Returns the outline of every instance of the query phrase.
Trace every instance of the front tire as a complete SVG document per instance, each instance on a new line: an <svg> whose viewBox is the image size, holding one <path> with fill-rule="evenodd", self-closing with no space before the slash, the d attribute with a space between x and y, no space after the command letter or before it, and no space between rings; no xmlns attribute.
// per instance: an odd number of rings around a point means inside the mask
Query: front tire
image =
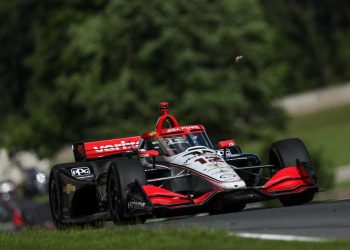
<svg viewBox="0 0 350 250"><path fill-rule="evenodd" d="M107 184L107 196L108 206L110 213L112 219L115 224L131 224L142 223L146 220L144 216L127 217L125 216L126 200L126 189L129 184L135 182L136 180L141 184L146 184L146 179L143 167L137 161L131 160L121 160L119 161L113 161L110 166L108 171Z"/></svg>
<svg viewBox="0 0 350 250"><path fill-rule="evenodd" d="M292 206L301 205L307 203L308 203L313 200L315 191L306 191L306 192L299 194L295 194L286 196L279 198L279 199L283 206Z"/></svg>
<svg viewBox="0 0 350 250"><path fill-rule="evenodd" d="M276 166L271 169L271 176L275 174L279 170L289 166L297 166L298 162L302 163L308 166L312 171L314 176L311 176L316 184L316 179L309 155L309 154L304 144L300 139L296 138L292 138L288 139L282 140L272 143L270 148L269 155L269 164ZM315 191L313 190L308 190L302 193L284 196L279 198L283 206L291 206L300 205L312 201Z"/></svg>

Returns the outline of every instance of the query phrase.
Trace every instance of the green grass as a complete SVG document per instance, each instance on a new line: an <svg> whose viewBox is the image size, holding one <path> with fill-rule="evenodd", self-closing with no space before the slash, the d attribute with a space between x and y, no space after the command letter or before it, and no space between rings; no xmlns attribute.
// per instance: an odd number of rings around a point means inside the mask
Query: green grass
<svg viewBox="0 0 350 250"><path fill-rule="evenodd" d="M43 194L41 194L34 197L33 198L34 201L40 203L44 203L48 201L49 199L49 197L47 193Z"/></svg>
<svg viewBox="0 0 350 250"><path fill-rule="evenodd" d="M343 188L350 189L350 181L341 181L343 182L336 183L335 188Z"/></svg>
<svg viewBox="0 0 350 250"><path fill-rule="evenodd" d="M308 146L312 148L320 149L323 151L325 158L331 158L336 167L347 164L350 164L350 106L343 106L341 107L335 108L312 114L293 118L289 127L288 135L293 136L297 136L303 139Z"/></svg>
<svg viewBox="0 0 350 250"><path fill-rule="evenodd" d="M268 241L242 238L234 236L230 236L227 231L207 230L197 228L191 229L158 229L154 230L135 228L116 228L73 230L64 231L50 230L40 230L30 229L17 233L0 233L0 246L2 250L23 249L27 250L48 249L52 250L59 249L92 249L96 250L121 249L126 249L130 250L135 249L152 249L150 250L164 249L169 250L174 249L178 250L193 249L209 250L218 249L231 249L239 250L256 249L267 250L282 249L286 250L299 248L320 250L327 249L347 249L350 243L350 240L319 242L294 242Z"/></svg>
<svg viewBox="0 0 350 250"><path fill-rule="evenodd" d="M274 135L275 139L281 139L291 137L297 137L302 139L310 150L311 151L322 152L324 159L329 159L332 164L330 167L338 167L346 164L350 164L350 105L348 105L321 111L316 113L299 116L291 118L287 125L287 131L284 133L278 133ZM262 153L263 143L261 142L250 142L245 145L243 149L248 151Z"/></svg>

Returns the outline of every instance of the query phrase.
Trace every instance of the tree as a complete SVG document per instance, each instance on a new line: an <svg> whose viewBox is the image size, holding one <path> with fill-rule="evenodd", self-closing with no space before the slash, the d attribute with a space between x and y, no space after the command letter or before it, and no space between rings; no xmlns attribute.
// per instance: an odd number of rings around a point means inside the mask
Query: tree
<svg viewBox="0 0 350 250"><path fill-rule="evenodd" d="M340 82L350 80L350 73L348 69L350 62L350 50L348 45L350 42L350 32L349 34L350 20L349 12L350 6L350 2L339 0L332 1L322 0L299 1L291 0L282 1L274 0L266 1L260 0L261 4L265 13L266 19L276 31L274 42L277 53L274 53L276 57L275 61L285 65L285 72L281 83L284 85L285 93L296 92L321 87Z"/></svg>
<svg viewBox="0 0 350 250"><path fill-rule="evenodd" d="M203 122L216 137L221 137L227 134L246 132L251 135L250 125L256 129L279 122L278 110L271 105L274 98L278 96L278 67L272 66L269 58L271 50L270 33L256 1L192 1L188 2L178 1L156 1L146 4L142 1L132 1L126 4L122 1L112 1L101 15L88 18L83 24L72 27L70 33L72 37L72 44L66 52L68 62L76 61L76 65L81 65L80 69L58 79L63 93L68 89L72 95L71 103L85 110L86 125L90 123L93 129L87 130L94 137L105 134L111 136L132 134L142 132L145 128L152 129L156 116L154 112L157 102L167 99L174 104L175 113L181 115L182 123ZM244 54L243 64L234 65L234 56Z"/></svg>
<svg viewBox="0 0 350 250"><path fill-rule="evenodd" d="M25 66L23 62L27 56L31 53L31 48L33 45L33 38L29 31L31 25L27 22L23 22L22 20L27 20L32 18L32 14L25 11L33 5L33 1L28 1L15 0L11 1L0 1L0 21L3 25L0 26L0 42L1 46L0 55L0 91L1 96L0 103L0 118L2 122L6 116L15 113L23 114L22 110L26 100L26 92L27 88L26 81L30 75L29 69Z"/></svg>
<svg viewBox="0 0 350 250"><path fill-rule="evenodd" d="M56 124L61 124L59 112L55 107L58 105L53 99L55 88L55 80L65 67L60 59L60 55L68 42L66 29L70 25L80 21L87 15L100 11L105 4L105 0L58 0L48 1L26 0L0 1L0 22L5 25L0 26L0 41L2 45L0 52L0 83L1 97L0 101L1 117L0 129L2 135L0 139L1 145L14 149L35 149L43 155L51 154L53 150L62 145L62 141L56 140L63 127Z"/></svg>
<svg viewBox="0 0 350 250"><path fill-rule="evenodd" d="M156 117L155 110L159 101L168 100L173 104L174 112L182 124L191 123L203 123L215 138L222 138L238 134L248 137L259 136L259 129L273 126L277 127L282 125L281 112L272 104L280 92L278 82L282 69L272 61L272 34L263 17L262 12L256 0L214 1L168 1L154 0L147 3L141 0L124 1L120 0L110 0L96 15L86 15L82 21L70 23L69 28L63 26L54 31L55 37L63 37L64 44L55 48L55 64L50 60L39 62L44 53L38 48L46 48L50 56L53 42L45 35L41 35L33 55L28 59L33 69L32 83L35 91L31 92L28 102L29 112L26 122L28 128L35 126L37 133L34 140L30 132L16 136L19 129L13 128L8 145L19 144L34 148L46 154L51 153L61 143L77 140L91 140L137 134L153 128ZM243 59L237 64L234 59L237 55L243 55ZM45 30L50 34L51 26L47 26ZM30 131L21 127L20 131Z"/></svg>

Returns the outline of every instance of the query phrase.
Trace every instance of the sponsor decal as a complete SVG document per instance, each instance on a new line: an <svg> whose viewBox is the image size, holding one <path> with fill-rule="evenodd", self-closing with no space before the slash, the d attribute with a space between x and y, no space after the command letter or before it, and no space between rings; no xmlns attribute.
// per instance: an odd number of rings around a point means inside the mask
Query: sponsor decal
<svg viewBox="0 0 350 250"><path fill-rule="evenodd" d="M226 167L214 165L208 165L207 167L203 169L203 172L207 172L210 175L218 175L218 174L230 172L230 169L227 169Z"/></svg>
<svg viewBox="0 0 350 250"><path fill-rule="evenodd" d="M78 168L72 168L71 171L72 176L77 177L81 177L90 176L91 174L91 172L89 168L87 167L80 167Z"/></svg>
<svg viewBox="0 0 350 250"><path fill-rule="evenodd" d="M193 125L195 126L184 126L180 127L170 128L166 130L166 133L178 132L186 130L198 129L202 129L201 128L200 126Z"/></svg>
<svg viewBox="0 0 350 250"><path fill-rule="evenodd" d="M210 162L211 162L215 163L220 162L224 163L224 160L222 158L218 157L214 157L210 156L212 157L205 157L205 159L206 159Z"/></svg>
<svg viewBox="0 0 350 250"><path fill-rule="evenodd" d="M156 131L153 131L148 134L151 138L152 137L154 136L158 133Z"/></svg>
<svg viewBox="0 0 350 250"><path fill-rule="evenodd" d="M227 182L236 181L240 180L240 178L230 165L229 165L219 156L215 153L204 153L200 155L197 154L179 157L174 157L172 162L179 165L183 165L191 169L221 182Z"/></svg>
<svg viewBox="0 0 350 250"><path fill-rule="evenodd" d="M236 157L234 158L230 159L232 160L246 160L249 158L245 157Z"/></svg>
<svg viewBox="0 0 350 250"><path fill-rule="evenodd" d="M230 173L227 173L223 174L218 178L223 179L228 179L236 177L236 174Z"/></svg>
<svg viewBox="0 0 350 250"><path fill-rule="evenodd" d="M65 193L69 194L76 191L76 187L75 186L71 184L68 184L63 188Z"/></svg>
<svg viewBox="0 0 350 250"><path fill-rule="evenodd" d="M226 151L226 156L233 156L233 155L229 149L225 149L225 150L224 152L224 150L224 149L220 149L221 150L217 150L217 155L222 156L223 158L224 154L225 151Z"/></svg>
<svg viewBox="0 0 350 250"><path fill-rule="evenodd" d="M121 141L121 143L117 144L102 145L98 147L93 147L93 148L97 153L106 152L110 152L124 150L132 150L137 149L139 142L129 142Z"/></svg>
<svg viewBox="0 0 350 250"><path fill-rule="evenodd" d="M213 164L221 163L225 163L225 162L222 158L215 156L210 156L200 157L198 158L198 155L190 155L192 156L187 156L186 160L184 161L184 165L193 159L197 158L194 162L199 162L200 164L215 163Z"/></svg>
<svg viewBox="0 0 350 250"><path fill-rule="evenodd" d="M146 203L145 202L133 201L129 201L127 204L128 209L144 209L146 207Z"/></svg>
<svg viewBox="0 0 350 250"><path fill-rule="evenodd" d="M195 162L199 162L201 164L208 164L218 166L218 163L225 163L224 160L223 160L219 157L214 156L213 158L212 156L208 157L207 156L205 157L199 158L195 160ZM214 164L209 164L212 163Z"/></svg>
<svg viewBox="0 0 350 250"><path fill-rule="evenodd" d="M186 160L184 161L184 165L185 164L192 160L193 159L198 157L198 155L191 155L193 156L188 156Z"/></svg>

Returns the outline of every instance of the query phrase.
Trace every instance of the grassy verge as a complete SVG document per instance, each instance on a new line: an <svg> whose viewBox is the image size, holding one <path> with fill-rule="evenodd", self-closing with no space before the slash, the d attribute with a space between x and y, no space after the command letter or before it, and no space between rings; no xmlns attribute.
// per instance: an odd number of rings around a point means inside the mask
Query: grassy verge
<svg viewBox="0 0 350 250"><path fill-rule="evenodd" d="M40 203L44 203L48 201L49 199L49 198L48 194L42 194L35 196L33 199L34 201Z"/></svg>
<svg viewBox="0 0 350 250"><path fill-rule="evenodd" d="M114 229L82 230L58 231L38 230L30 229L17 233L0 233L0 245L2 250L23 249L29 250L46 249L54 250L57 249L92 249L96 250L119 249L147 249L155 250L160 249L175 250L193 249L209 250L216 249L233 249L237 250L242 249L259 249L263 250L284 249L284 250L301 248L306 249L315 249L319 250L326 249L344 249L348 247L350 241L311 242L293 242L271 241L248 239L232 236L225 231L210 230L198 229L199 228L185 230L179 229L158 229L154 230L135 228L112 228Z"/></svg>
<svg viewBox="0 0 350 250"><path fill-rule="evenodd" d="M329 167L335 167L350 164L350 105L347 105L322 111L315 113L296 117L292 117L288 123L287 131L281 135L281 133L274 135L275 139L281 139L291 137L296 137L300 138L304 141L308 148L317 152L322 152L324 159L330 159L333 165ZM260 142L250 142L243 146L245 151L257 152L261 154L264 145Z"/></svg>
<svg viewBox="0 0 350 250"><path fill-rule="evenodd" d="M342 182L336 183L335 187L338 188L345 188L350 189L350 181L344 181Z"/></svg>
<svg viewBox="0 0 350 250"><path fill-rule="evenodd" d="M298 136L304 139L307 144L313 148L319 148L323 151L325 158L331 158L335 166L345 165L350 163L350 106L343 106L341 107L335 108L309 115L293 118L290 125L288 133L291 136Z"/></svg>

